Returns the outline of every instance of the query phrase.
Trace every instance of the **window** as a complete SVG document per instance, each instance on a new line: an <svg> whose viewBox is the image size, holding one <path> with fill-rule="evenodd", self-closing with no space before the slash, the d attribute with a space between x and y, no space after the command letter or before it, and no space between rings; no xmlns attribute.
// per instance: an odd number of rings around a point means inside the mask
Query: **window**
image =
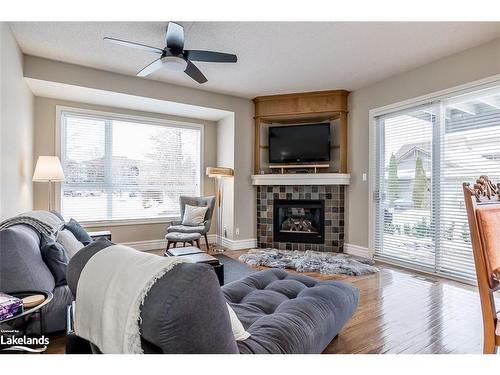
<svg viewBox="0 0 500 375"><path fill-rule="evenodd" d="M375 257L420 268L437 274L464 280L475 280L475 271L461 184L465 181L473 181L481 174L487 174L494 180L500 180L500 85L488 88L471 90L466 93L445 96L399 110L374 116L375 144L374 239Z"/></svg>
<svg viewBox="0 0 500 375"><path fill-rule="evenodd" d="M109 114L88 111L62 110L60 117L60 153L66 180L61 186L60 207L62 214L67 218L71 217L83 222L125 220L158 219L180 216L179 207L179 195L200 196L201 170L201 152L202 130L201 126Z"/></svg>

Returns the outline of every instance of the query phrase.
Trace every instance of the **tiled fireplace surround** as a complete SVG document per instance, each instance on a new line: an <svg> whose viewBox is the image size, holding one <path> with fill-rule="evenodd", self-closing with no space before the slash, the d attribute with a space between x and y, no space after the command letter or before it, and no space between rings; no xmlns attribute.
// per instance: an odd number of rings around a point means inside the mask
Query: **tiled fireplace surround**
<svg viewBox="0 0 500 375"><path fill-rule="evenodd" d="M275 185L271 186L257 186L257 242L259 248L273 248L285 250L309 250L337 252L343 252L344 236L344 186L340 185L292 185L280 186ZM274 242L273 237L273 219L274 199L307 200L325 200L325 244Z"/></svg>

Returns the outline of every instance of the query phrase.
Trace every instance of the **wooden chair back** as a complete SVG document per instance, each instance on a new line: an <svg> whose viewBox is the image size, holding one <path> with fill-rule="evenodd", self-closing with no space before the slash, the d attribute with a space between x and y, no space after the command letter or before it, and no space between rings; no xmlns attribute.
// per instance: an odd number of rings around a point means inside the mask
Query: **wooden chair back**
<svg viewBox="0 0 500 375"><path fill-rule="evenodd" d="M497 331L497 315L494 297L494 292L500 289L500 183L495 185L488 177L482 175L471 188L468 182L463 184L463 189L474 259L482 310L484 333L484 342L483 349L484 353L495 353L500 345L500 336Z"/></svg>

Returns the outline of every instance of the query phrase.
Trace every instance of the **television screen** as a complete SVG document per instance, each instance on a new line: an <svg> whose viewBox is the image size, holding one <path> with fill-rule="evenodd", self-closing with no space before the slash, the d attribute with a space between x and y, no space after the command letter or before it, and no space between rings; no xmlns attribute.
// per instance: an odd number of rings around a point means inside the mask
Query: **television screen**
<svg viewBox="0 0 500 375"><path fill-rule="evenodd" d="M269 127L269 163L304 163L330 161L330 123L313 124L273 127Z"/></svg>

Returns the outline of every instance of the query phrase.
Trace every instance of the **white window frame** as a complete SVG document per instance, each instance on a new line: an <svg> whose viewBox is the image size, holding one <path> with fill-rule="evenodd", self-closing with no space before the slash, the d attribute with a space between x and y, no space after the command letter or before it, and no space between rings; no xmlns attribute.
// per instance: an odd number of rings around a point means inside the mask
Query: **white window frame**
<svg viewBox="0 0 500 375"><path fill-rule="evenodd" d="M473 91L490 88L500 84L500 73L486 78L453 87L392 104L372 109L369 112L369 192L368 190L369 198L369 256L373 257L375 253L375 224L376 217L374 195L376 192L376 160L377 140L376 117L407 109L413 107L421 105L429 104L435 101L447 99L449 97L468 93ZM408 268L417 270L426 273L431 273L412 265L404 265ZM400 265L403 263L394 262L394 264ZM457 281L464 282L462 278ZM391 263L385 260L383 262ZM452 276L448 278L454 279Z"/></svg>
<svg viewBox="0 0 500 375"><path fill-rule="evenodd" d="M132 115L118 112L110 112L74 107L56 105L56 127L55 136L56 154L61 160L62 141L61 135L62 127L62 117L63 113L73 113L77 115L84 116L105 117L109 119L135 122L160 126L196 129L200 131L200 172L199 195L201 196L204 191L204 125L200 123L189 122L152 117ZM111 220L87 221L80 222L86 227L104 227L143 224L155 224L168 223L172 221L180 220L180 216L165 216L160 218ZM62 183L56 183L55 192L55 209L61 211Z"/></svg>

